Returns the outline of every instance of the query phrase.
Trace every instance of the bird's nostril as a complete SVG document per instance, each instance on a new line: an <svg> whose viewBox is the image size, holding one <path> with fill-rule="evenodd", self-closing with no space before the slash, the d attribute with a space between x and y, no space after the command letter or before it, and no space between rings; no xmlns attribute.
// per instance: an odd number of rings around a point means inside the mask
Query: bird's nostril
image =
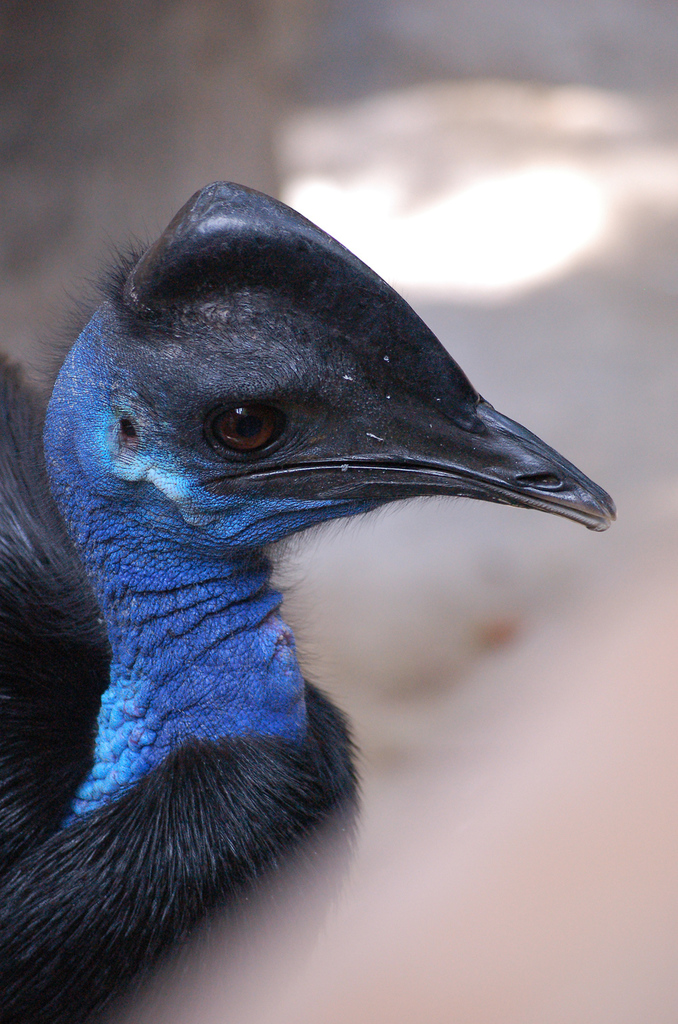
<svg viewBox="0 0 678 1024"><path fill-rule="evenodd" d="M563 488L563 482L559 477L554 474L548 473L540 473L536 474L528 474L517 477L517 483L523 486L552 491L559 490Z"/></svg>

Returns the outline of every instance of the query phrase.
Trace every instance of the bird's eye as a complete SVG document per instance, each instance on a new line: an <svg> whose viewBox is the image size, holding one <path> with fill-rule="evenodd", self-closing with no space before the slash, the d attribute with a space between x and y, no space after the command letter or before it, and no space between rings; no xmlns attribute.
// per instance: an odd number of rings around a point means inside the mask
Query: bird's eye
<svg viewBox="0 0 678 1024"><path fill-rule="evenodd" d="M261 404L248 404L220 411L207 422L207 439L221 447L226 447L234 451L246 453L258 451L269 445L280 436L285 422L283 414L277 409Z"/></svg>

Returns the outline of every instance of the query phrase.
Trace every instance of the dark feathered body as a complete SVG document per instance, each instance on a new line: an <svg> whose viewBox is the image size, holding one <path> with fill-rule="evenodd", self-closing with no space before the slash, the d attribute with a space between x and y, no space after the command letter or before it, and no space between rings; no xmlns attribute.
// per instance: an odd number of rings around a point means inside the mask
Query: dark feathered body
<svg viewBox="0 0 678 1024"><path fill-rule="evenodd" d="M76 785L91 760L92 728L109 667L107 642L95 601L74 551L49 496L42 450L42 410L38 397L21 380L19 372L3 361L0 367L0 863L3 877L16 859L34 849L59 826Z"/></svg>
<svg viewBox="0 0 678 1024"><path fill-rule="evenodd" d="M310 729L300 749L273 739L188 743L116 803L52 835L18 862L0 889L4 922L0 934L3 957L0 972L3 1024L79 1023L104 1010L120 995L127 994L169 950L176 952L213 910L233 909L278 862L300 845L312 867L312 834L342 807L346 811L355 793L355 780L350 765L346 729L339 715L319 693L308 687Z"/></svg>
<svg viewBox="0 0 678 1024"><path fill-rule="evenodd" d="M76 1024L96 1018L170 950L176 950L212 912L235 906L292 849L307 850L312 864L313 838L332 815L349 816L357 794L350 743L344 718L314 687L307 685L308 733L299 748L271 737L188 743L116 803L61 829L77 786L91 766L93 737L100 696L107 683L108 650L96 604L47 492L41 446L42 417L39 400L21 381L16 370L3 363L0 381L0 488L0 849L2 857L0 880L0 1021L4 1024Z"/></svg>

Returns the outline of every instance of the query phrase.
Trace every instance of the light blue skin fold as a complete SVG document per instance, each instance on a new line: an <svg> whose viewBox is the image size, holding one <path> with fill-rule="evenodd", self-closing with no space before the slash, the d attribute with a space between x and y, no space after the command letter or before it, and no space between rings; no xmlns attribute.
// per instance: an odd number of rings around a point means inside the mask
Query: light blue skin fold
<svg viewBox="0 0 678 1024"><path fill-rule="evenodd" d="M110 684L101 701L92 770L78 789L68 821L109 803L189 738L216 739L232 736L263 735L300 743L306 732L304 688L291 631L277 613L283 597L269 586L269 564L257 548L326 519L354 514L371 507L359 502L216 496L202 486L197 474L184 467L180 451L162 445L163 424L159 421L134 452L120 449L119 421L131 401L139 403L137 384L106 338L119 327L109 306L100 307L73 347L59 375L47 413L44 441L51 490L85 565L105 618L112 652Z"/></svg>

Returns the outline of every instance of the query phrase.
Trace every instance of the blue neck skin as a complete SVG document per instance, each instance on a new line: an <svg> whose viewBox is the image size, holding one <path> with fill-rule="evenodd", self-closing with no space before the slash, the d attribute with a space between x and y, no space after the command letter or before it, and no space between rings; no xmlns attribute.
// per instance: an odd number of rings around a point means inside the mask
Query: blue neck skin
<svg viewBox="0 0 678 1024"><path fill-rule="evenodd" d="M158 419L136 455L121 457L113 439L120 415L121 394L134 397L125 369L114 364L106 341L118 327L109 309L102 307L73 347L56 384L46 420L45 448L52 492L80 552L105 617L112 653L110 684L102 698L92 770L77 792L70 818L88 813L113 799L189 738L213 739L256 734L301 742L306 728L304 688L291 631L277 614L282 597L269 587L269 566L256 547L319 520L361 510L288 500L247 502L203 492L195 475L182 470L182 460L159 435L169 428Z"/></svg>
<svg viewBox="0 0 678 1024"><path fill-rule="evenodd" d="M109 686L103 696L98 719L93 768L76 795L72 812L82 815L106 802L162 761L173 750L190 738L212 739L253 734L276 736L300 742L305 732L304 684L298 665L292 633L277 613L282 597L269 587L269 566L260 559L233 556L229 559L205 556L189 560L171 544L159 544L148 557L148 537L137 527L125 532L123 552L115 529L96 517L94 538L100 570L88 565L106 621L112 652Z"/></svg>

